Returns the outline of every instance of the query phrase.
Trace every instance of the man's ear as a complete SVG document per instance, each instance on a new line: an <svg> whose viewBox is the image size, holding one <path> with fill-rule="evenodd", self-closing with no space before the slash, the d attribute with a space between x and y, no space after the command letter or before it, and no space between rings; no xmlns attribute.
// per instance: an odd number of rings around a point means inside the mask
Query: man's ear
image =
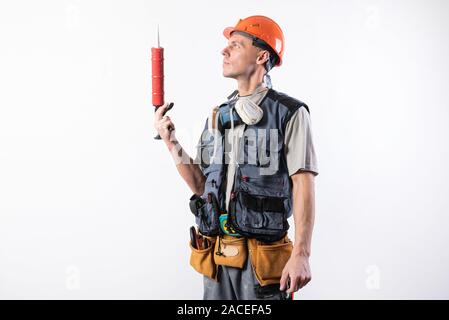
<svg viewBox="0 0 449 320"><path fill-rule="evenodd" d="M262 54L259 54L258 57L256 61L261 63L263 65L265 62L269 60L270 56L269 52L267 50L263 50L262 52L261 50Z"/></svg>

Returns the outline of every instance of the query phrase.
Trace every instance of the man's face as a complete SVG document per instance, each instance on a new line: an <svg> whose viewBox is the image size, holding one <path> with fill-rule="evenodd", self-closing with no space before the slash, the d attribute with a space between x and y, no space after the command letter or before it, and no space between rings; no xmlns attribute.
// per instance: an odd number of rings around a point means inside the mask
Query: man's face
<svg viewBox="0 0 449 320"><path fill-rule="evenodd" d="M228 45L222 50L223 60L223 76L237 79L240 75L248 76L253 73L257 66L256 62L260 49L252 45L252 40L249 38L240 34L233 32L231 36L228 40Z"/></svg>

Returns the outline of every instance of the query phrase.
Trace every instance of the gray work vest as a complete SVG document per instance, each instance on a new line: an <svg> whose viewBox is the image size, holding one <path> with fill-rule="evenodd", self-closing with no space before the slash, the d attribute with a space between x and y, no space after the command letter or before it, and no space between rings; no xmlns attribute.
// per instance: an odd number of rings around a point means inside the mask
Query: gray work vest
<svg viewBox="0 0 449 320"><path fill-rule="evenodd" d="M300 107L305 107L309 111L306 103L269 88L267 93L259 104L263 111L263 118L255 125L245 125L243 136L234 148L238 148L239 160L235 175L228 212L225 207L226 174L229 161L224 131L230 128L229 113L233 110L235 124L243 123L233 108L237 99L231 99L219 106L220 122L219 134L209 131L207 122L203 132L199 150L202 157L201 169L206 178L204 194L197 198L200 202L193 205L192 211L196 217L196 222L202 234L213 236L222 233L219 223L219 214L228 213L228 222L239 234L266 242L270 242L278 240L285 236L289 227L288 219L292 214L292 183L289 176L284 151L284 135L287 122Z"/></svg>

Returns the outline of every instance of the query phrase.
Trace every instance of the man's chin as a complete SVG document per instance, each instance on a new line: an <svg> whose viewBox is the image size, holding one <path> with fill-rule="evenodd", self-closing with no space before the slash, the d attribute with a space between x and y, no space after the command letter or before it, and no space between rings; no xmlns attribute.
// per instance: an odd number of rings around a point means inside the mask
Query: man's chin
<svg viewBox="0 0 449 320"><path fill-rule="evenodd" d="M224 71L223 72L223 77L228 78L234 78L236 77L232 74L228 72Z"/></svg>

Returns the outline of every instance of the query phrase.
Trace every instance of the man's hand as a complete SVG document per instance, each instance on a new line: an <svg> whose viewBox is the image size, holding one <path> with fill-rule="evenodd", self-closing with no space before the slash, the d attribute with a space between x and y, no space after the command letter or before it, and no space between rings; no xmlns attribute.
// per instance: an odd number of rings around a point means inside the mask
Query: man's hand
<svg viewBox="0 0 449 320"><path fill-rule="evenodd" d="M311 273L309 264L310 248L312 232L314 220L314 174L310 172L300 170L291 176L293 187L292 191L293 195L293 212L295 223L295 241L290 258L284 267L280 283L280 290L287 290L287 283L290 282L290 286L286 292L292 293L304 287L307 283L311 281Z"/></svg>
<svg viewBox="0 0 449 320"><path fill-rule="evenodd" d="M163 114L169 110L166 110L170 103L167 102L163 105L157 108L154 118L154 126L164 142L169 146L172 141L176 140L174 135L174 131L175 127L169 116Z"/></svg>
<svg viewBox="0 0 449 320"><path fill-rule="evenodd" d="M292 255L286 264L283 270L282 275L280 282L280 290L283 291L287 288L287 283L290 282L290 287L287 291L287 293L292 293L304 287L307 283L311 281L311 274L308 257L300 254L293 251Z"/></svg>

